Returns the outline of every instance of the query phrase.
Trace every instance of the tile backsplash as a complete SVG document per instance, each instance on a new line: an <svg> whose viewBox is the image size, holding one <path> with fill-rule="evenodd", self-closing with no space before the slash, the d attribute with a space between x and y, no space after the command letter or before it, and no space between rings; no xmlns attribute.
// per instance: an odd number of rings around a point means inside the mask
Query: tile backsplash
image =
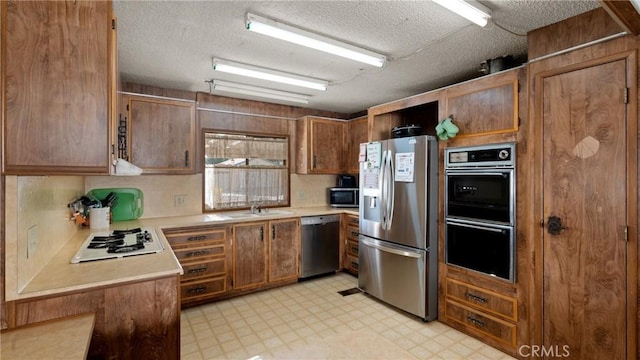
<svg viewBox="0 0 640 360"><path fill-rule="evenodd" d="M335 187L336 181L336 175L305 175L291 174L290 178L291 184L291 206L296 207L319 206L328 205L328 188Z"/></svg>
<svg viewBox="0 0 640 360"><path fill-rule="evenodd" d="M6 291L23 288L76 232L78 228L70 218L70 213L67 204L84 193L84 177L80 176L6 176L6 212L5 216L6 232ZM46 236L53 233L57 236Z"/></svg>
<svg viewBox="0 0 640 360"><path fill-rule="evenodd" d="M192 175L153 175L131 176L86 176L85 181L85 191L102 188L123 188L127 187L140 189L143 194L143 202L144 210L141 218L195 215L202 213L202 197L203 187L201 173ZM176 196L181 199L176 204Z"/></svg>
<svg viewBox="0 0 640 360"><path fill-rule="evenodd" d="M80 228L70 219L70 214L67 204L90 190L100 188L130 187L139 188L143 193L144 212L142 218L197 215L202 213L202 175L175 175L111 176L6 176L6 212L5 216L6 230L6 291L20 291ZM335 175L305 175L291 174L291 207L327 206L327 188L335 186ZM56 236L47 237L48 233Z"/></svg>

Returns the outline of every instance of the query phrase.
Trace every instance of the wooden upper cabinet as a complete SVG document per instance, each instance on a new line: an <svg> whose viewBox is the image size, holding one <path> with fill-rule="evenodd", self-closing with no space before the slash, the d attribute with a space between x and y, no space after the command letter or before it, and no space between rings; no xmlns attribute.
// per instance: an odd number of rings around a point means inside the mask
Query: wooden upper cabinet
<svg viewBox="0 0 640 360"><path fill-rule="evenodd" d="M307 116L297 121L296 135L297 153L296 151L297 166L296 168L298 173L305 174L319 173L320 174L339 174L345 172L345 163L344 159L345 149L345 122L331 119Z"/></svg>
<svg viewBox="0 0 640 360"><path fill-rule="evenodd" d="M459 128L458 137L472 136L514 132L518 131L518 76L520 69L515 69L453 86L446 89L446 116L453 115L453 121Z"/></svg>
<svg viewBox="0 0 640 360"><path fill-rule="evenodd" d="M195 151L196 135L195 102L191 101L145 96L130 95L122 97L127 100L127 107L129 118L129 132L130 162L143 169L143 174L187 174L195 172L196 155Z"/></svg>
<svg viewBox="0 0 640 360"><path fill-rule="evenodd" d="M398 126L413 125L417 125L421 126L425 135L435 135L435 128L440 118L441 107L444 102L444 90L436 90L392 102L372 107L368 109L368 141L378 141L388 139L392 137L391 130Z"/></svg>
<svg viewBox="0 0 640 360"><path fill-rule="evenodd" d="M3 105L6 110L4 122L4 170L6 174L108 174L110 170L111 127L113 114L110 102L115 100L111 93L115 76L115 58L110 56L115 50L115 22L113 22L111 1L2 1L3 24L2 63L4 71Z"/></svg>
<svg viewBox="0 0 640 360"><path fill-rule="evenodd" d="M359 156L360 144L368 141L368 117L364 116L350 121L347 123L348 145L347 143L348 148L346 154L346 173L353 174L359 173Z"/></svg>

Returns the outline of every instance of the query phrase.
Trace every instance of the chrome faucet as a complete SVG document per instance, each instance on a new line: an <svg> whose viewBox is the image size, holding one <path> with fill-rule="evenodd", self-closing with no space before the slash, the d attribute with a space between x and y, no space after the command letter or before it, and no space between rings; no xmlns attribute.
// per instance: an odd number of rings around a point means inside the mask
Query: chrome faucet
<svg viewBox="0 0 640 360"><path fill-rule="evenodd" d="M252 203L250 211L252 215L253 214L260 213L261 211L261 203L255 202L257 203Z"/></svg>

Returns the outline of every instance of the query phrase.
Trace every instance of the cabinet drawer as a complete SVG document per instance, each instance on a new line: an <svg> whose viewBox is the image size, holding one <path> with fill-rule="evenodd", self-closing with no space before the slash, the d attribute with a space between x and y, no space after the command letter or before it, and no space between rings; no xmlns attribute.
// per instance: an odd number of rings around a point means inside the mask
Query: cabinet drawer
<svg viewBox="0 0 640 360"><path fill-rule="evenodd" d="M216 241L224 241L226 238L226 229L215 229L217 230L199 231L182 231L174 233L170 231L165 230L164 232L166 237L168 241L172 246L177 245L192 244L201 242Z"/></svg>
<svg viewBox="0 0 640 360"><path fill-rule="evenodd" d="M187 300L215 295L216 294L224 293L226 290L226 284L225 277L218 277L216 278L212 278L199 281L194 281L182 284L181 287L181 297L182 301Z"/></svg>
<svg viewBox="0 0 640 360"><path fill-rule="evenodd" d="M220 276L226 274L226 263L224 258L221 258L208 261L200 262L188 265L183 265L183 269L184 273L181 277L181 281L186 281L195 278L211 276Z"/></svg>
<svg viewBox="0 0 640 360"><path fill-rule="evenodd" d="M347 236L348 240L351 240L357 242L358 240L359 228L358 226L348 225L347 228Z"/></svg>
<svg viewBox="0 0 640 360"><path fill-rule="evenodd" d="M358 271L358 257L348 256L347 257L347 267L349 271L353 273L357 273Z"/></svg>
<svg viewBox="0 0 640 360"><path fill-rule="evenodd" d="M351 215L347 215L347 220L349 225L355 225L357 228L359 225L359 217L357 216Z"/></svg>
<svg viewBox="0 0 640 360"><path fill-rule="evenodd" d="M356 241L352 241L350 238L347 243L347 251L348 255L355 257L357 259L359 254L358 249L358 244L360 244Z"/></svg>
<svg viewBox="0 0 640 360"><path fill-rule="evenodd" d="M447 299L445 307L445 314L447 319L451 320L464 325L469 329L483 336L487 336L510 346L516 346L516 325L499 319L459 304Z"/></svg>
<svg viewBox="0 0 640 360"><path fill-rule="evenodd" d="M198 247L186 247L176 248L173 250L176 257L181 263L186 263L224 256L225 254L225 246L223 242L218 244Z"/></svg>
<svg viewBox="0 0 640 360"><path fill-rule="evenodd" d="M470 285L451 279L447 279L446 295L451 298L466 305L470 306L495 315L500 316L512 321L517 321L517 299L485 290L481 288Z"/></svg>

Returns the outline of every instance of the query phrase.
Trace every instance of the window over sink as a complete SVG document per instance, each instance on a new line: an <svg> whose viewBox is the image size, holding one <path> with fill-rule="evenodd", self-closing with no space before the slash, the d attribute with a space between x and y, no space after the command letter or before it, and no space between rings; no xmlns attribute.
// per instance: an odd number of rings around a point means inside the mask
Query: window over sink
<svg viewBox="0 0 640 360"><path fill-rule="evenodd" d="M205 131L204 138L204 211L213 211L250 208L253 204L265 207L289 206L289 140L286 136L228 133L209 131Z"/></svg>

